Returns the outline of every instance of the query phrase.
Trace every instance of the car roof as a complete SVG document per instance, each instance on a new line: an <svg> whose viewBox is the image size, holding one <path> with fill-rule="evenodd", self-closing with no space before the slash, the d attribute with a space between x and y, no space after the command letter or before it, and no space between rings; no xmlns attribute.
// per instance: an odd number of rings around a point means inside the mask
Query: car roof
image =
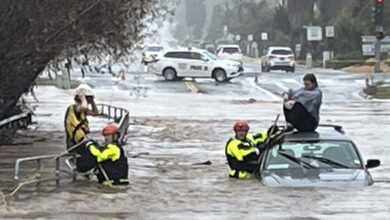
<svg viewBox="0 0 390 220"><path fill-rule="evenodd" d="M239 48L239 45L235 44L222 44L217 46L220 48L225 47L235 47Z"/></svg>
<svg viewBox="0 0 390 220"><path fill-rule="evenodd" d="M180 49L171 49L165 50L165 53L176 52L193 52L187 49L186 49L182 48L184 49L178 48Z"/></svg>
<svg viewBox="0 0 390 220"><path fill-rule="evenodd" d="M283 47L274 46L267 48L270 50L287 50L291 51L291 48L289 47Z"/></svg>
<svg viewBox="0 0 390 220"><path fill-rule="evenodd" d="M189 50L188 48L179 48L177 49L169 49L165 50L165 53L176 52L208 52L207 50L203 49L199 49L197 48L193 50Z"/></svg>
<svg viewBox="0 0 390 220"><path fill-rule="evenodd" d="M163 47L161 44L149 43L145 46L148 47Z"/></svg>
<svg viewBox="0 0 390 220"><path fill-rule="evenodd" d="M290 141L294 142L301 141L319 141L323 140L332 141L352 141L350 138L345 135L342 129L342 127L333 125L321 125L313 132L299 132L287 133L284 138L285 143L286 142Z"/></svg>

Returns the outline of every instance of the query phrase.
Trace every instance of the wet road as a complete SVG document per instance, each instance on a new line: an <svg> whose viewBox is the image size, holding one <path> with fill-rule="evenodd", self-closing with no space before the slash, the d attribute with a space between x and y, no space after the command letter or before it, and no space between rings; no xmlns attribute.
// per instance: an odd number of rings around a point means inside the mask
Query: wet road
<svg viewBox="0 0 390 220"><path fill-rule="evenodd" d="M307 70L299 69L295 74L281 72L261 73L257 85L251 77L240 77L227 84L216 84L212 79L199 79L180 82L167 82L148 74L128 75L126 81L114 81L107 77L95 76L87 81L94 86L99 102L125 107L130 110L132 123L125 148L132 155L147 153L129 160L131 188L125 191L113 192L86 181L64 182L61 187L56 189L50 184L42 186L40 193L21 201L9 201L6 207L1 205L0 216L6 218L72 219L76 218L85 219L186 219L236 219L244 217L255 219L264 218L289 219L368 219L386 219L389 213L390 193L390 184L378 183L371 187L341 188L270 188L262 186L257 180L241 181L229 179L224 152L225 143L233 133L232 126L236 119L248 119L252 132L266 129L272 122L276 114L281 112L281 101L279 94L289 88L301 87L301 79ZM390 175L390 153L388 132L390 128L390 102L364 99L360 94L364 83L365 75L325 71L315 71L324 95L321 113L321 122L343 125L347 135L354 140L365 160L372 158L380 159L383 165L370 171L374 179L388 179ZM42 103L36 103L38 127L34 134L36 139L33 145L3 146L2 159L11 151L16 155L52 152L59 152L63 150L61 137L63 113L57 113L72 101L71 92L42 87L35 92ZM3 184L5 178L12 178L11 158L3 162L4 171L2 175L1 189L7 192L11 183ZM99 138L98 132L105 122L97 119L91 121L95 137ZM45 132L53 135L45 140L38 139ZM204 161L211 161L212 165L193 165ZM50 106L59 111L48 111L44 106ZM56 98L46 96L47 90ZM17 152L16 147L29 150ZM137 90L143 95L136 98ZM43 148L38 145L51 143ZM199 90L195 91L189 83Z"/></svg>

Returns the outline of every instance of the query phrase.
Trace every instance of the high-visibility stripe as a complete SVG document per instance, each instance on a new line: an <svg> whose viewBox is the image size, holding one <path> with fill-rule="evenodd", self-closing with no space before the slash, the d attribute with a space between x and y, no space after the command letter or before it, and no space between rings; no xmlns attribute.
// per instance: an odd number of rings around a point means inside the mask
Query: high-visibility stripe
<svg viewBox="0 0 390 220"><path fill-rule="evenodd" d="M250 172L243 171L239 171L237 172L236 170L232 170L229 172L229 176L234 178L243 179L248 179L252 178L252 174L248 173Z"/></svg>
<svg viewBox="0 0 390 220"><path fill-rule="evenodd" d="M240 149L239 146L241 143L241 141L237 139L233 139L228 145L227 150L227 154L235 158L239 161L243 161L243 158L248 155L256 151L251 147L247 149Z"/></svg>
<svg viewBox="0 0 390 220"><path fill-rule="evenodd" d="M92 155L93 155L98 158L97 159L98 162L102 162L108 160L115 161L119 159L121 155L119 147L114 144L109 144L103 149L105 150L101 151L96 147L97 146L91 145L89 149Z"/></svg>

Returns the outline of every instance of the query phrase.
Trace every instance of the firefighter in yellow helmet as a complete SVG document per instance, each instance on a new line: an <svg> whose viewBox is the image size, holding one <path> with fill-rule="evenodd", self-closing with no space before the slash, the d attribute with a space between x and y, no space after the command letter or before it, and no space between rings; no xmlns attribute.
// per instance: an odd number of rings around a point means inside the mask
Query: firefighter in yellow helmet
<svg viewBox="0 0 390 220"><path fill-rule="evenodd" d="M86 115L90 115L94 116L98 115L98 110L94 101L94 94L91 87L85 84L80 84L76 89L74 99L75 103L69 106L68 107L65 114L64 123L66 135L66 143L67 149L69 149L76 145L89 140L88 135L90 131L89 128L89 123ZM86 172L87 168L84 167L83 162L83 158L86 152L85 148L81 145L76 148L70 151L73 153L77 153L79 156L76 161L76 167L79 172ZM91 109L88 107L91 106Z"/></svg>
<svg viewBox="0 0 390 220"><path fill-rule="evenodd" d="M248 133L249 129L248 123L244 121L237 121L233 128L235 132L235 136L228 141L226 145L225 152L230 169L231 169L229 175L232 178L247 179L251 178L253 173L257 166L257 164L260 154L260 148L261 144L265 142L268 136L267 131L254 135Z"/></svg>
<svg viewBox="0 0 390 220"><path fill-rule="evenodd" d="M91 155L95 156L95 161L98 165L95 171L95 173L98 179L99 183L110 186L115 185L129 185L128 174L128 165L127 158L122 147L119 143L120 132L117 125L113 124L109 124L103 129L102 134L105 139L105 146L100 146L92 141L87 143L87 148Z"/></svg>

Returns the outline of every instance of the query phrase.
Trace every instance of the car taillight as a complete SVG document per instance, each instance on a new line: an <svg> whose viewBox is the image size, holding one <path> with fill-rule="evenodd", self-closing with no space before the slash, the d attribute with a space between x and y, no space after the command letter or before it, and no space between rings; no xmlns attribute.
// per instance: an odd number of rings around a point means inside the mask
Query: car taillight
<svg viewBox="0 0 390 220"><path fill-rule="evenodd" d="M270 56L269 59L271 60L277 58L276 56Z"/></svg>
<svg viewBox="0 0 390 220"><path fill-rule="evenodd" d="M288 57L290 60L294 60L295 59L294 56L290 56Z"/></svg>

